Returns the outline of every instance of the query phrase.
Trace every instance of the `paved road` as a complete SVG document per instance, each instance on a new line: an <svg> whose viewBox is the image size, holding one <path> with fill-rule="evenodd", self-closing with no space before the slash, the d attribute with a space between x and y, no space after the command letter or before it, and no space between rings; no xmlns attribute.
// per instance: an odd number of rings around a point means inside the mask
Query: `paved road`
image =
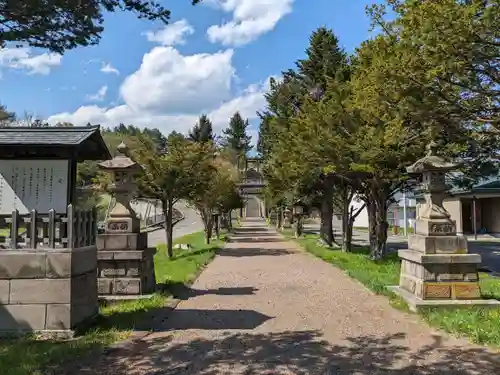
<svg viewBox="0 0 500 375"><path fill-rule="evenodd" d="M79 374L152 375L259 375L263 374L284 375L334 375L491 375L500 373L498 354L434 331L415 315L406 314L392 308L387 298L374 295L359 283L346 276L344 272L300 250L292 243L286 241L260 221L246 223L182 297L180 304L163 322L157 331L110 353L92 368L80 369Z"/></svg>
<svg viewBox="0 0 500 375"><path fill-rule="evenodd" d="M174 231L173 235L174 239L181 237L188 234L200 231L204 229L203 223L197 211L189 207L183 202L178 202L174 207L180 210L184 215L185 219L181 221L174 226ZM155 246L166 242L166 236L164 228L160 228L157 230L148 233L148 246Z"/></svg>
<svg viewBox="0 0 500 375"><path fill-rule="evenodd" d="M495 275L500 276L500 242L495 239L490 241L484 240L469 240L468 243L470 253L480 254L482 261L481 266L483 271L490 271ZM388 249L391 251L395 251L407 248L407 240L405 236L388 235ZM362 245L369 245L369 241L368 232L355 230L353 234L353 242ZM310 232L319 233L319 228L317 224L309 224L305 226L305 230ZM340 235L340 226L334 224L334 233Z"/></svg>

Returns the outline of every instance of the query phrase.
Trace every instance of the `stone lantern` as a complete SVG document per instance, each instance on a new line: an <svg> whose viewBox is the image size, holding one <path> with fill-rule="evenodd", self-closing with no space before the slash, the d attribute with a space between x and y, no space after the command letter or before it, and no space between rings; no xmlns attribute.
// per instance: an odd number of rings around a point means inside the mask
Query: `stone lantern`
<svg viewBox="0 0 500 375"><path fill-rule="evenodd" d="M283 218L282 229L287 229L292 227L292 211L287 207L286 206L283 212Z"/></svg>
<svg viewBox="0 0 500 375"><path fill-rule="evenodd" d="M468 254L468 247L466 237L456 235L456 222L450 219L450 215L443 205L443 201L446 196L447 190L445 179L446 173L458 168L458 164L448 162L436 153L437 146L433 141L428 147L427 155L406 169L409 173L415 175L422 175L422 186L425 199L425 203L421 209L420 216L416 223L416 231L414 235L410 235L408 241L408 249L399 250L398 254L401 259L401 270L399 286L389 288L401 296L408 304L411 310L417 311L419 307L430 306L446 306L480 304L487 305L498 301L482 300L480 291L478 275L478 266L482 260L479 254Z"/></svg>
<svg viewBox="0 0 500 375"><path fill-rule="evenodd" d="M117 148L117 154L113 159L105 161L99 164L99 168L111 174L112 182L109 188L110 192L117 201L109 214L105 231L109 233L138 232L140 229L140 222L131 207L130 202L137 193L137 187L134 178L138 171L141 170L141 166L132 160L128 155L128 147L122 142Z"/></svg>
<svg viewBox="0 0 500 375"><path fill-rule="evenodd" d="M298 200L293 206L293 214L295 217L295 221L294 225L295 229L295 237L297 238L301 236L303 232L303 218L305 214L305 206L302 201Z"/></svg>
<svg viewBox="0 0 500 375"><path fill-rule="evenodd" d="M147 247L147 233L140 232L140 221L131 207L130 202L137 194L137 186L134 180L137 173L141 170L141 166L129 158L127 146L122 142L117 148L117 155L112 159L99 164L99 168L111 174L112 182L108 188L116 202L110 212L105 224L105 233L98 236L98 287L100 298L115 299L152 293L155 288L155 282L153 256L155 249Z"/></svg>

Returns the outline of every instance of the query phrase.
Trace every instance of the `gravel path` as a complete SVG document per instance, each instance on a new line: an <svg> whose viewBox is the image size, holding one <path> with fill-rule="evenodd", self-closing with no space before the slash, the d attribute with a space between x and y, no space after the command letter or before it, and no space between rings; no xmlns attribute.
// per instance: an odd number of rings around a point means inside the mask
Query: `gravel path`
<svg viewBox="0 0 500 375"><path fill-rule="evenodd" d="M498 355L460 340L447 337L431 330L414 315L405 314L391 308L386 298L376 296L332 266L297 249L293 243L285 241L273 231L267 230L262 222L247 222L196 281L190 294L163 324L160 330L125 348L109 353L98 366L88 371L94 374L162 375L185 374L214 375L219 374L318 374L373 375L377 374L400 375L457 374L500 374L500 359Z"/></svg>

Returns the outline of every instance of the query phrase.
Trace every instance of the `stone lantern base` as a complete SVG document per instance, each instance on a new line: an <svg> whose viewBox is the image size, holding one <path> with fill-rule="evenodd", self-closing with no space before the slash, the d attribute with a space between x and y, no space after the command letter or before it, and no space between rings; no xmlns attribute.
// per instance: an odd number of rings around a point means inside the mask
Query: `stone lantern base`
<svg viewBox="0 0 500 375"><path fill-rule="evenodd" d="M401 270L399 286L391 287L389 289L401 296L408 304L412 311L417 311L419 307L471 305L493 305L498 306L499 302L495 300L482 300L478 275L478 266L482 260L479 254L468 254L467 240L463 237L457 236L455 230L455 222L448 220L418 220L417 225L417 234L409 236L408 250L399 250L398 254L401 259Z"/></svg>
<svg viewBox="0 0 500 375"><path fill-rule="evenodd" d="M98 248L98 288L99 296L104 298L113 296L118 297L137 296L146 295L154 292L156 287L155 278L153 257L155 252L155 248L147 248L147 233L106 233L98 236L97 244Z"/></svg>

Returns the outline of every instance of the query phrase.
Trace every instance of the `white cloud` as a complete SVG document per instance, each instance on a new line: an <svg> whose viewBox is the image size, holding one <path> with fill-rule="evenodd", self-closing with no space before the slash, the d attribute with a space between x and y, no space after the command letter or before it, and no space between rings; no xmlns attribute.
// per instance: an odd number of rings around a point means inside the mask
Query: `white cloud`
<svg viewBox="0 0 500 375"><path fill-rule="evenodd" d="M180 45L185 44L185 37L194 33L194 28L184 19L181 20L169 25L166 25L163 29L156 31L147 31L145 34L148 40L148 41L158 43L162 45L167 46Z"/></svg>
<svg viewBox="0 0 500 375"><path fill-rule="evenodd" d="M141 127L156 127L166 134L174 130L184 133L188 132L196 122L199 116L203 112L188 114L185 113L173 114L167 112L161 113L153 113L141 111L136 111L126 104L112 107L102 107L94 105L82 106L72 113L68 112L60 113L52 116L48 118L48 122L54 124L58 122L70 122L76 125L84 126L88 123L97 124L104 126L114 126L120 123L131 124ZM257 111L263 109L265 105L264 93L268 90L268 79L266 82L260 84L252 85L238 96L224 102L207 112L209 117L213 123L215 132L219 133L228 126L229 119L236 111L240 111L243 117L247 118L251 121L257 119ZM254 129L250 134L254 137L257 135ZM253 143L257 142L255 137Z"/></svg>
<svg viewBox="0 0 500 375"><path fill-rule="evenodd" d="M118 75L120 74L119 70L114 67L113 67L111 63L107 63L103 62L100 71L104 73L109 73Z"/></svg>
<svg viewBox="0 0 500 375"><path fill-rule="evenodd" d="M235 94L235 69L232 64L233 51L229 49L211 54L200 54L184 55L171 46L159 46L146 53L139 69L124 80L120 88L121 101L107 106L89 105L80 107L74 112L58 113L48 118L48 122L52 124L65 121L80 125L89 123L105 126L114 126L120 123L131 124L141 127L157 127L166 134L174 130L184 133L189 131L202 113L207 113L213 123L215 131L220 134L222 129L228 126L229 118L237 111L251 121L257 118L256 111L264 108L265 104L264 94L268 88L268 81L250 85L244 91Z"/></svg>
<svg viewBox="0 0 500 375"><path fill-rule="evenodd" d="M208 38L212 43L219 42L226 46L240 46L256 40L259 36L272 30L281 19L292 11L292 4L294 0L210 0L211 5L215 4L225 12L233 14L233 19L221 25L213 25L208 28L207 33Z"/></svg>
<svg viewBox="0 0 500 375"><path fill-rule="evenodd" d="M109 88L105 85L101 87L95 94L87 95L87 100L92 101L103 101L107 93L108 89Z"/></svg>
<svg viewBox="0 0 500 375"><path fill-rule="evenodd" d="M137 111L146 111L154 113L166 112L185 113L196 113L211 107L231 96L231 83L235 73L232 63L233 50L228 50L211 54L197 54L184 56L172 47L155 47L148 53L144 55L142 63L138 70L125 79L120 91L123 99L130 107Z"/></svg>
<svg viewBox="0 0 500 375"><path fill-rule="evenodd" d="M23 70L30 74L35 74L48 75L52 68L61 65L62 57L60 54L50 53L45 53L37 55L32 55L31 48L25 47L23 48L6 48L0 49L0 67L4 67L19 70Z"/></svg>

